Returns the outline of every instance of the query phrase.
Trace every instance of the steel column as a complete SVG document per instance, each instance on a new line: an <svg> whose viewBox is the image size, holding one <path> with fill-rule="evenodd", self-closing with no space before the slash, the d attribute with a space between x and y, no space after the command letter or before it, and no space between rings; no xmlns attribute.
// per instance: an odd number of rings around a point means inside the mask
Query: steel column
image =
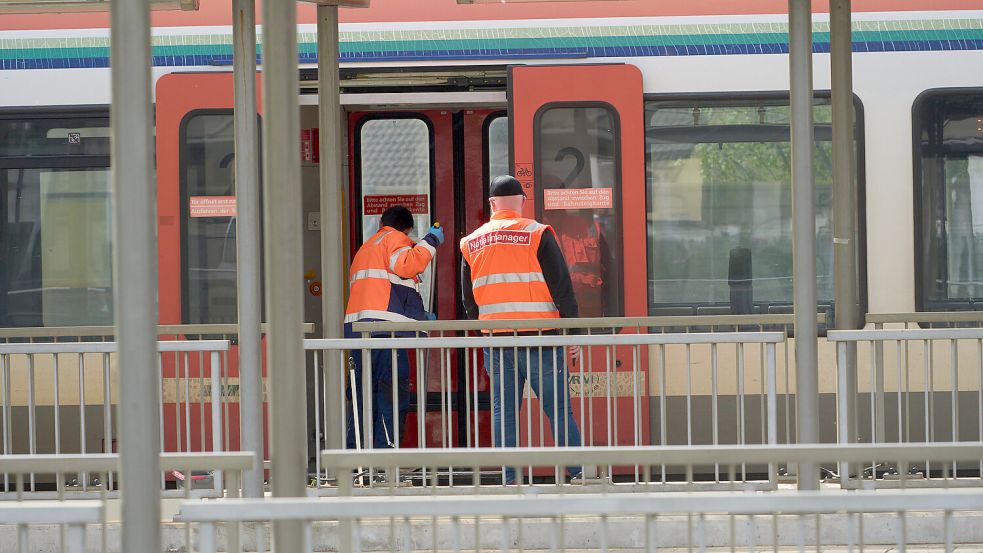
<svg viewBox="0 0 983 553"><path fill-rule="evenodd" d="M318 53L320 156L321 251L323 284L322 315L324 338L339 338L343 337L344 294L346 283L344 256L345 236L345 196L343 172L342 119L339 90L338 6L318 5ZM323 359L325 371L325 404L326 422L325 435L326 447L330 449L343 449L343 391L339 375L344 372L339 355L325 355Z"/></svg>
<svg viewBox="0 0 983 553"><path fill-rule="evenodd" d="M242 450L256 452L256 466L243 474L244 497L263 497L263 431L261 343L260 213L259 168L257 161L259 133L256 109L256 55L255 0L233 0L233 62L235 101L234 119L235 127L235 180L237 203L236 245L237 263L237 280L241 437Z"/></svg>
<svg viewBox="0 0 983 553"><path fill-rule="evenodd" d="M854 114L852 76L851 0L832 0L830 4L830 27L832 114L833 198L834 249L835 327L841 330L858 329L858 303L856 257L856 201L854 146ZM843 354L845 377L853 384L851 389L856 392L857 350L856 343L848 343ZM883 440L883 416L880 421L881 432L874 441ZM882 388L879 400L883 400L883 378L878 378ZM881 358L877 368L882 376L883 366ZM883 404L879 402L879 413L883 415ZM856 441L856 435L848 437L850 442Z"/></svg>
<svg viewBox="0 0 983 553"><path fill-rule="evenodd" d="M306 493L305 479L308 461L306 431L306 361L303 349L303 280L301 230L302 202L301 195L298 49L297 44L297 5L293 0L264 2L262 6L263 24L263 173L264 220L269 363L272 488L274 497L303 497ZM274 524L274 551L302 551L304 526L298 521L279 521Z"/></svg>
<svg viewBox="0 0 983 553"><path fill-rule="evenodd" d="M793 210L793 286L794 290L797 434L799 443L819 443L817 351L816 249L815 245L816 227L813 168L813 102L811 0L789 0L789 37ZM818 489L818 472L815 463L799 465L799 489Z"/></svg>
<svg viewBox="0 0 983 553"><path fill-rule="evenodd" d="M156 191L154 176L154 154L151 82L151 44L149 4L144 0L115 0L111 2L112 132L112 168L114 223L114 293L116 334L118 342L119 387L127 392L120 397L118 424L120 440L121 474L122 551L160 551L159 384L156 379L157 347L157 288Z"/></svg>

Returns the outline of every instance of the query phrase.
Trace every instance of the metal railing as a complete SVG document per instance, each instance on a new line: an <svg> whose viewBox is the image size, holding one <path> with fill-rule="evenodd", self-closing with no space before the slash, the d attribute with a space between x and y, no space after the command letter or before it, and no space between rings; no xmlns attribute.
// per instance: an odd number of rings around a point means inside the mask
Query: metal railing
<svg viewBox="0 0 983 553"><path fill-rule="evenodd" d="M118 497L118 488L110 484L117 481L114 477L119 471L119 454L8 455L0 456L0 472L10 477L11 483L7 490L0 492L0 500L50 500L109 499ZM241 489L241 472L253 467L253 452L207 452L203 453L161 453L161 478L177 472L190 476L180 480L178 487L162 489L162 497L221 497L227 493L231 497L236 497ZM33 476L50 475L54 484L53 489L40 491L31 488L28 477ZM83 475L91 476L97 483L85 487L69 484L68 477L75 477L81 482ZM190 475L207 471L209 487L196 486Z"/></svg>
<svg viewBox="0 0 983 553"><path fill-rule="evenodd" d="M742 331L747 332L785 332L787 336L794 326L794 314L751 314L742 315L653 316L635 317L611 317L535 320L508 320L496 321L450 320L407 322L393 322L383 321L353 324L353 331L364 337L410 333L417 336L473 336L494 330L496 335L517 335L516 328L545 331L550 330L563 334L578 332L585 334L608 334L616 332L641 333L717 333ZM786 339L777 345L777 367L780 398L779 411L779 442L792 443L796 432L795 407L793 403L794 392L791 380L794 364L789 343ZM712 361L710 351L691 352L690 362L700 365L709 365ZM720 361L733 365L738 362L736 352L725 352L720 353ZM661 441L658 427L654 425L650 427L649 443L674 443ZM828 314L821 312L816 315L817 324L827 324ZM689 361L681 358L667 360L674 365L681 365ZM684 394L670 394L670 402ZM656 357L648 355L650 368ZM765 414L762 409L759 414L763 420ZM764 356L764 351L760 350L757 355Z"/></svg>
<svg viewBox="0 0 983 553"><path fill-rule="evenodd" d="M631 330L638 332L719 332L736 330L761 331L774 331L789 328L794 324L794 316L790 314L756 314L750 315L649 316L641 317L612 317L482 321L474 320L450 320L399 322L382 321L353 323L352 330L356 333L386 333L403 332L444 334L465 332L531 330L564 330L577 329L591 333L596 331ZM827 319L826 313L817 313L817 322L824 323Z"/></svg>
<svg viewBox="0 0 983 553"><path fill-rule="evenodd" d="M596 494L562 497L499 496L492 498L448 497L411 497L381 498L245 500L182 504L181 519L199 523L199 552L238 551L219 548L218 527L231 521L303 521L306 553L335 529L331 525L316 535L312 521L340 520L342 551L435 551L627 550L652 552L663 548L705 551L707 547L734 547L752 551L792 546L821 548L828 545L864 548L870 544L895 545L902 551L913 543L941 544L950 553L956 544L979 540L978 510L983 509L983 491L966 493L914 493L895 494L863 492L830 494L810 493L752 495L742 492L724 492L710 496L680 494L615 496ZM267 551L266 543L253 543L254 551Z"/></svg>
<svg viewBox="0 0 983 553"><path fill-rule="evenodd" d="M65 341L111 341L115 336L117 329L113 326L73 326L69 327L28 327L0 328L0 342L42 342ZM180 336L192 338L207 336L220 336L224 339L232 339L238 335L238 324L184 324L182 325L159 325L157 333L161 337ZM310 334L314 332L314 323L304 323L304 334ZM264 335L267 331L267 325L263 323L260 330Z"/></svg>
<svg viewBox="0 0 983 553"><path fill-rule="evenodd" d="M183 502L177 521L198 524L200 552L239 551L240 544L258 552L268 550L266 541L252 537L274 521L291 520L304 522L305 551L333 546L343 551L418 551L507 550L626 549L652 551L662 548L764 548L878 545L939 544L951 552L956 543L975 543L983 539L983 492L976 490L910 490L848 491L827 487L819 492L751 492L736 482L730 490L705 492L653 491L662 483L654 482L632 494L613 494L614 483L558 487L557 494L543 493L546 488L517 485L504 494L480 495L482 487L472 487L470 496L440 494L436 482L416 495L397 492L400 488L392 483L385 494L373 494L352 487L350 482L341 486L338 497L259 500L230 500ZM979 459L983 454L983 444L942 444L925 445L769 446L661 448L534 448L483 450L324 451L321 463L339 472L372 465L389 472L408 465L480 467L489 464L540 465L555 469L573 463L637 463L650 468L672 463L687 467L690 475L698 465L722 464L734 475L744 463L858 463L871 458L893 459L898 465L924 459L936 461ZM249 532L234 535L241 522L253 522ZM224 544L219 529L226 526Z"/></svg>
<svg viewBox="0 0 983 553"><path fill-rule="evenodd" d="M692 550L726 546L754 549L785 546L820 547L827 545L897 545L900 550L923 539L911 539L908 521L923 522L917 514L931 514L940 521L929 534L932 543L944 544L947 553L966 536L980 535L964 527L978 521L974 512L983 507L983 493L914 493L891 495L860 492L833 496L811 493L754 496L736 491L707 497L685 494L614 496L586 494L573 497L547 497L532 499L514 495L473 501L463 497L403 497L376 502L375 497L342 501L304 499L267 501L247 500L181 506L183 518L200 522L198 552L219 552L216 526L224 521L297 520L305 522L305 551L313 551L314 532L311 521L329 519L351 521L351 533L340 538L352 544L350 551L432 551L499 550L503 551L613 549L656 551L663 548ZM841 523L847 531L827 532L818 531ZM964 530L956 535L956 520ZM255 551L266 551L265 544L259 544Z"/></svg>
<svg viewBox="0 0 983 553"><path fill-rule="evenodd" d="M861 425L869 425L870 442L887 442L983 441L983 328L967 329L915 329L831 331L828 339L837 345L837 400L838 442L845 443L857 442ZM959 465L953 461L934 465L926 461L910 469L928 479L939 474L964 475L970 477L958 481L972 485L982 485L983 461L977 459L974 463ZM868 356L870 361L851 375L847 357L849 345L856 345L858 358ZM898 467L875 464L855 477L872 478L882 471L896 472ZM841 474L845 482L849 475Z"/></svg>
<svg viewBox="0 0 983 553"><path fill-rule="evenodd" d="M64 455L0 455L0 471L13 477L14 489L0 494L0 544L18 544L18 551L98 551L103 553L118 550L118 533L117 514L114 501L120 499L120 491L109 486L121 469L119 454ZM215 488L204 490L194 488L189 477L179 489L166 490L161 494L164 499L181 498L187 500L204 497L241 497L242 473L252 467L256 459L253 452L166 454L160 456L160 474L206 472L214 476ZM187 550L192 542L192 528L186 524L166 533L170 545ZM52 475L57 485L54 491L31 491L27 484L27 475ZM96 476L99 483L83 491L80 487L64 485L67 475L90 474ZM85 524L99 524L98 537L85 540ZM12 534L2 527L6 524L18 524ZM29 525L47 525L35 528L34 536L29 536ZM53 532L52 523L68 528Z"/></svg>
<svg viewBox="0 0 983 553"><path fill-rule="evenodd" d="M391 382L399 379L394 361L398 350L410 350L415 361L416 390L401 390L395 386L385 392L388 405L408 405L412 399L415 424L407 423L405 433L398 424L383 429L393 446L488 448L511 430L521 445L544 446L555 442L556 431L551 432L531 389L522 387L517 378L550 380L535 374L538 359L548 360L552 366L567 356L560 347L579 346L581 353L577 366L567 371L567 394L555 382L558 395L549 418L569 427L576 425L583 436L581 443L586 446L779 443L776 347L786 339L780 332L731 332L723 333L498 336L305 340L305 348L315 353L315 385L319 395L315 404L315 432L320 434L333 423L363 439L354 442L357 449L375 442L371 370L362 370L362 394L355 394L354 401L325 401L327 378L339 379L343 390L355 371L332 375L323 373L326 356L340 356L342 367L348 366L348 351L358 351L371 367L372 351L387 351ZM511 376L513 388L525 390L514 395L507 389L503 370L483 389L478 371L484 372L484 349L494 365L508 354L526 365ZM504 417L494 425L490 409L498 395L512 402L518 415L507 429ZM317 464L319 481L330 476ZM719 470L709 468L710 479L719 476ZM626 478L638 480L640 475L630 471ZM559 417L570 408L573 419ZM324 405L337 405L337 409L324 409ZM773 481L773 470L764 479Z"/></svg>
<svg viewBox="0 0 983 553"><path fill-rule="evenodd" d="M81 456L115 452L115 412L121 390L115 389L117 343L113 342L58 342L54 343L0 343L0 393L2 397L2 449L4 456L75 453ZM158 367L161 450L177 452L207 451L218 452L229 450L229 424L228 403L224 401L228 387L223 354L229 350L229 342L222 340L158 341ZM39 491L64 484L63 482L39 481L34 472L29 472L27 491ZM90 481L88 472L80 472L73 482L83 490L100 483ZM11 490L11 474L3 473L3 490ZM169 480L185 475L162 476L162 487ZM110 473L109 489L116 485Z"/></svg>
<svg viewBox="0 0 983 553"><path fill-rule="evenodd" d="M54 501L37 501L28 503L0 503L0 527L14 525L16 538L10 541L4 540L6 544L16 544L17 551L52 551L51 540L59 543L58 551L70 553L84 553L86 549L86 525L102 522L104 515L104 504L100 501L82 501L69 503ZM60 539L53 540L50 532L36 536L34 542L43 541L32 548L31 529L43 525L58 525Z"/></svg>
<svg viewBox="0 0 983 553"><path fill-rule="evenodd" d="M847 464L862 465L876 459L898 466L910 466L926 462L979 461L983 456L983 442L965 443L944 442L931 444L769 445L713 446L659 446L580 448L501 448L481 450L459 449L335 451L328 450L321 453L321 462L327 469L341 473L360 472L367 467L392 473L409 470L434 473L453 473L453 467L462 467L475 474L487 469L500 470L506 466L545 468L550 472L569 465L630 466L641 476L638 480L621 483L605 478L579 480L566 487L562 481L541 484L519 481L516 486L534 486L538 493L567 493L585 491L615 492L720 490L725 491L760 489L753 486L746 476L748 466L796 466L801 463L822 463L834 470ZM463 492L474 492L483 482L470 479L442 479L432 478L417 486L417 492L432 493L449 491L456 487ZM378 490L353 485L351 480L339 480L339 495L372 495L380 491L391 494L405 482L389 478ZM719 466L718 486L708 489L698 478L701 467ZM918 487L921 479L904 472L894 480L899 488ZM517 493L516 487L484 486L480 493ZM681 478L665 479L666 467L674 467ZM942 484L954 485L956 480L953 474L942 475ZM835 471L828 469L826 482L837 483ZM408 490L399 493L414 493Z"/></svg>
<svg viewBox="0 0 983 553"><path fill-rule="evenodd" d="M883 329L885 324L900 324L907 328L916 328L920 325L928 325L963 326L967 325L978 326L983 322L983 311L954 311L952 312L908 312L867 314L865 318L867 324L873 324L875 329Z"/></svg>

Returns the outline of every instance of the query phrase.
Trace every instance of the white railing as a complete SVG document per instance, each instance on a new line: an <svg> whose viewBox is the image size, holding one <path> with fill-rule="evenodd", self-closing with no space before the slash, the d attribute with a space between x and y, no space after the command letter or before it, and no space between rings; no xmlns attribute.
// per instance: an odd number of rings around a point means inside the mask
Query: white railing
<svg viewBox="0 0 983 553"><path fill-rule="evenodd" d="M695 495L682 493L617 495L587 494L568 497L547 496L535 498L516 496L353 498L242 500L182 504L181 519L199 523L197 552L238 551L220 547L218 527L234 521L303 521L306 553L337 527L315 535L313 521L342 520L341 551L527 551L690 550L704 551L709 547L728 547L751 551L795 547L801 548L895 546L902 552L913 544L941 545L950 553L959 544L980 541L979 511L983 508L983 492L965 490L960 492L933 492L775 493L759 496L737 491ZM266 542L253 543L254 551L268 551Z"/></svg>
<svg viewBox="0 0 983 553"><path fill-rule="evenodd" d="M77 454L82 456L111 453L115 450L115 407L122 392L116 388L116 342L0 343L0 394L2 398L2 455ZM228 449L229 428L228 403L224 401L223 382L228 376L223 355L230 347L226 340L159 341L157 375L160 383L160 395L157 399L160 413L161 451L189 453L195 451L221 452ZM28 472L25 491L52 489L66 482L39 481L36 472ZM80 471L71 482L82 490L99 487L101 482L90 479L92 472ZM162 476L162 486L176 478L194 476L177 472ZM3 473L3 490L12 491L11 474ZM109 490L115 487L113 471L109 471ZM220 484L216 479L213 490L221 492Z"/></svg>
<svg viewBox="0 0 983 553"><path fill-rule="evenodd" d="M398 322L385 321L353 323L352 330L363 337L376 336L394 337L398 333L422 337L478 336L493 330L498 336L516 333L514 329L520 328L547 333L571 334L652 333L672 333L791 332L795 317L790 314L757 314L751 315L649 316L641 317L612 317L493 321L453 320ZM792 360L787 340L777 344L778 382L781 399L779 406L779 442L792 443L795 432L795 409L792 403L791 368ZM682 354L668 357L667 361L674 366L692 361L698 366L711 366L713 353L708 349L687 352L693 356L686 360ZM647 441L652 444L684 443L691 436L666 436L666 432L658 425L651 425ZM697 428L698 435L690 439L688 443L710 443L711 427ZM721 351L719 360L724 364L737 365L738 352ZM667 398L671 404L685 395L682 391L676 391ZM816 318L818 324L827 325L827 314L819 313ZM729 400L740 395L735 391L728 391L721 396ZM594 364L600 369L607 361L599 358ZM670 405L669 411L685 409L682 405ZM765 418L764 404L760 403L760 420ZM755 385L753 376L750 372L748 385ZM764 358L764 350L760 349L757 356ZM729 387L730 382L725 380L722 385ZM649 366L655 357L649 356ZM710 392L703 392L704 397L710 396ZM588 366L593 362L588 358Z"/></svg>
<svg viewBox="0 0 983 553"><path fill-rule="evenodd" d="M86 525L102 522L104 515L104 503L99 501L79 501L70 503L54 501L35 501L28 503L0 503L0 526L15 526L16 538L14 542L6 541L6 545L16 545L17 551L50 551L51 532L46 533L44 543L32 548L31 528L43 525L56 525L60 528L59 551L70 553L84 553L86 549Z"/></svg>
<svg viewBox="0 0 983 553"><path fill-rule="evenodd" d="M868 425L870 440L876 443L890 442L983 441L983 329L918 329L829 331L828 339L837 346L837 440L843 444L856 442L861 425ZM977 459L972 462L959 464L953 461L933 463L927 461L911 466L908 470L929 480L937 476L968 476L957 480L958 484L979 485L983 461ZM893 475L899 468L870 459L867 470L841 470L841 478L846 485L851 477L874 479L885 471ZM850 374L851 348L855 348L858 360L869 356L869 363L860 364L856 374Z"/></svg>
<svg viewBox="0 0 983 553"><path fill-rule="evenodd" d="M0 504L0 549L7 551L12 544L17 544L17 551L95 551L106 553L117 551L119 525L108 508L120 497L119 490L109 489L109 483L120 470L119 454L16 455L0 456L0 471L10 475L15 483L12 491L3 492ZM240 497L243 472L253 467L256 456L251 452L226 453L162 454L159 461L162 474L180 471L190 474L194 471L206 471L215 476L219 497ZM163 527L167 543L187 549L192 542L192 528L187 524L176 528ZM98 476L100 484L85 491L63 485L65 475L82 473ZM26 475L53 475L58 486L54 491L32 491L25 485ZM162 497L169 500L176 498L190 499L216 495L192 489L190 478L181 489L163 491ZM96 532L85 540L86 525L99 524ZM4 525L16 525L10 529Z"/></svg>
<svg viewBox="0 0 983 553"><path fill-rule="evenodd" d="M580 486L562 486L560 481L537 485L519 480L518 487L533 485L538 493L575 493L588 489L606 492L733 490L758 489L742 476L748 466L796 466L801 463L820 463L826 466L831 477L839 466L864 464L876 459L901 467L927 462L977 461L983 457L983 442L972 443L811 445L763 445L715 446L568 448L504 448L477 450L462 449L323 451L320 458L324 467L339 474L356 473L371 467L380 473L393 474L410 469L421 473L454 474L453 467L465 468L473 475L507 466L529 468L520 473L529 473L535 469L546 470L551 474L565 465L606 466L616 465L632 467L641 477L637 480L618 483L606 478L579 481ZM430 478L415 490L424 493L470 493L483 482L469 478ZM338 494L373 494L373 488L353 487L351 479L341 479ZM721 475L710 488L699 477L701 467L716 466ZM414 494L414 489L400 488L397 480L388 477L386 483L378 487L385 493ZM895 481L898 487L916 487L921 480L902 472ZM517 487L483 486L481 493L514 493ZM670 481L663 477L669 471L683 476ZM943 484L952 484L955 480L950 476Z"/></svg>
<svg viewBox="0 0 983 553"><path fill-rule="evenodd" d="M253 539L256 531L277 520L303 521L307 538L305 552L335 543L342 551L429 550L530 550L637 549L726 547L747 549L789 547L896 545L902 550L912 544L937 544L949 551L957 544L983 541L983 491L910 489L849 491L830 485L817 492L753 492L735 483L730 490L655 492L662 482L651 481L648 487L633 486L636 493L612 493L618 485L601 481L583 486L514 486L487 496L481 486L466 486L466 494L448 495L439 491L449 485L434 483L417 494L397 493L394 483L382 494L356 489L342 479L338 497L183 502L178 520L199 525L199 551L238 551L239 544L248 544L254 551L267 551L267 542ZM645 448L533 448L477 450L327 451L322 454L323 465L339 472L369 465L387 473L408 465L481 467L502 464L544 466L554 470L572 463L629 463L652 467L676 464L692 475L695 466L719 464L735 475L741 463L827 463L833 465L859 463L870 458L890 459L900 465L927 459L934 461L979 459L983 454L983 443L944 443L923 445L910 444ZM219 528L225 524L227 539L240 522L252 522L251 531L235 536L235 548L221 542Z"/></svg>
<svg viewBox="0 0 983 553"><path fill-rule="evenodd" d="M12 483L9 490L0 493L0 500L57 500L112 499L118 497L118 490L110 486L119 471L119 454L10 455L0 456L0 472L9 476ZM193 486L190 478L183 479L177 488L162 490L162 497L207 497L236 496L241 489L241 473L254 465L254 456L252 452L207 452L203 453L161 453L161 477L178 472L185 474L197 472L209 472L214 486L203 490ZM67 475L90 475L98 479L99 484L85 488L65 484ZM53 477L53 489L41 491L31 488L27 480L30 475Z"/></svg>
<svg viewBox="0 0 983 553"><path fill-rule="evenodd" d="M182 503L180 519L198 523L198 552L240 551L220 544L218 527L234 522L302 521L305 531L304 553L321 549L338 527L343 534L337 537L342 551L539 551L677 550L704 551L710 546L754 551L759 549L843 547L896 546L900 552L914 544L932 544L952 553L957 544L979 542L982 536L979 511L983 508L983 492L965 490L945 493L922 490L904 492L774 493L759 495L737 492L612 495L588 494L567 497L547 496L534 498L521 496L471 497L384 497L252 500L220 500L212 503ZM313 521L342 521L315 534ZM249 551L269 551L267 542L253 543Z"/></svg>
<svg viewBox="0 0 983 553"><path fill-rule="evenodd" d="M315 432L319 435L332 424L340 425L343 435L350 424L362 438L355 446L374 443L371 370L362 370L362 395L355 394L355 409L362 415L346 423L354 408L343 398L325 401L328 379L336 379L343 391L354 372L328 374L323 370L330 355L342 367L349 367L349 351L361 351L362 359L371 360L371 351L410 350L415 363L416 392L400 391L398 386L391 387L389 405L415 400L415 425L407 424L407 432L415 433L415 446L446 448L457 445L489 451L495 435L505 435L504 419L494 426L487 407L505 387L503 372L487 389L479 389L479 371L483 371L483 350L487 349L493 362L508 353L527 362L524 377L530 378L529 362L535 358L566 358L563 347L579 346L581 361L567 373L568 403L554 409L554 418L569 405L583 436L582 445L598 447L632 445L778 443L778 418L776 346L786 340L783 332L730 332L720 333L497 336L305 340L305 349L315 352L315 386L319 396L315 404ZM523 415L515 419L514 431L521 445L542 447L554 443L535 396L528 389L514 399ZM408 445L397 423L389 438L395 447ZM722 407L720 383L726 382L731 407ZM428 399L439 398L439 413L427 413ZM775 470L762 471L765 480L775 484ZM453 419L455 401L465 407L457 412L465 421ZM614 464L601 470L607 477L622 464ZM394 363L390 360L391 381L399 378ZM708 467L711 477L720 479L719 467ZM619 477L640 480L636 470ZM329 476L318 463L315 470L325 479ZM428 436L428 428L437 432Z"/></svg>

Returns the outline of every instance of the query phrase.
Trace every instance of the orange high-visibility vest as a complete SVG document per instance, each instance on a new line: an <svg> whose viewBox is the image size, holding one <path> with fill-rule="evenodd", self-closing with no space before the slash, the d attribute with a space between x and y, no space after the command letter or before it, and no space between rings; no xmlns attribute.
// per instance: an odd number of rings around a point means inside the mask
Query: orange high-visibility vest
<svg viewBox="0 0 983 553"><path fill-rule="evenodd" d="M516 211L500 211L493 214L490 221L462 240L460 246L464 258L470 266L474 298L477 305L480 320L536 319L559 318L559 313L544 277L537 255L543 234L548 231L553 232L551 227L520 216Z"/></svg>
<svg viewBox="0 0 983 553"><path fill-rule="evenodd" d="M425 239L415 244L407 235L390 227L382 227L376 234L366 240L353 259L350 271L350 294L344 321L348 323L364 320L405 321L424 320L426 313L419 291L418 275L425 270L436 252L436 248Z"/></svg>

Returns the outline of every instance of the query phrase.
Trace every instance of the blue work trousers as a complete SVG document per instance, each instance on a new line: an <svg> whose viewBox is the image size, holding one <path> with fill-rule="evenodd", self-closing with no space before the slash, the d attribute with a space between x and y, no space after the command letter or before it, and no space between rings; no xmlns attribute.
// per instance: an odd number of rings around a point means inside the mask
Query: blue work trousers
<svg viewBox="0 0 983 553"><path fill-rule="evenodd" d="M376 449L392 448L397 447L394 420L392 363L394 350L371 350L371 370L372 414L373 428L372 447ZM354 416L358 416L358 423L360 431L360 444L363 449L368 447L362 415L366 397L363 392L362 379L362 350L352 351L351 363L354 370L354 382L349 383L347 395L350 402L348 411L346 448L356 449ZM408 357L405 350L395 350L396 362L396 380L398 420L400 440L404 436L405 420L410 398ZM353 403L351 391L355 389L355 400Z"/></svg>
<svg viewBox="0 0 983 553"><path fill-rule="evenodd" d="M565 352L563 347L532 347L528 348L484 348L484 365L493 389L493 444L498 447L518 447L518 422L523 402L522 393L528 381L550 423L554 442L557 446L581 446L581 436L573 411L565 368ZM506 483L514 483L516 478L514 467L506 467ZM566 471L573 477L580 476L581 466L569 466Z"/></svg>

